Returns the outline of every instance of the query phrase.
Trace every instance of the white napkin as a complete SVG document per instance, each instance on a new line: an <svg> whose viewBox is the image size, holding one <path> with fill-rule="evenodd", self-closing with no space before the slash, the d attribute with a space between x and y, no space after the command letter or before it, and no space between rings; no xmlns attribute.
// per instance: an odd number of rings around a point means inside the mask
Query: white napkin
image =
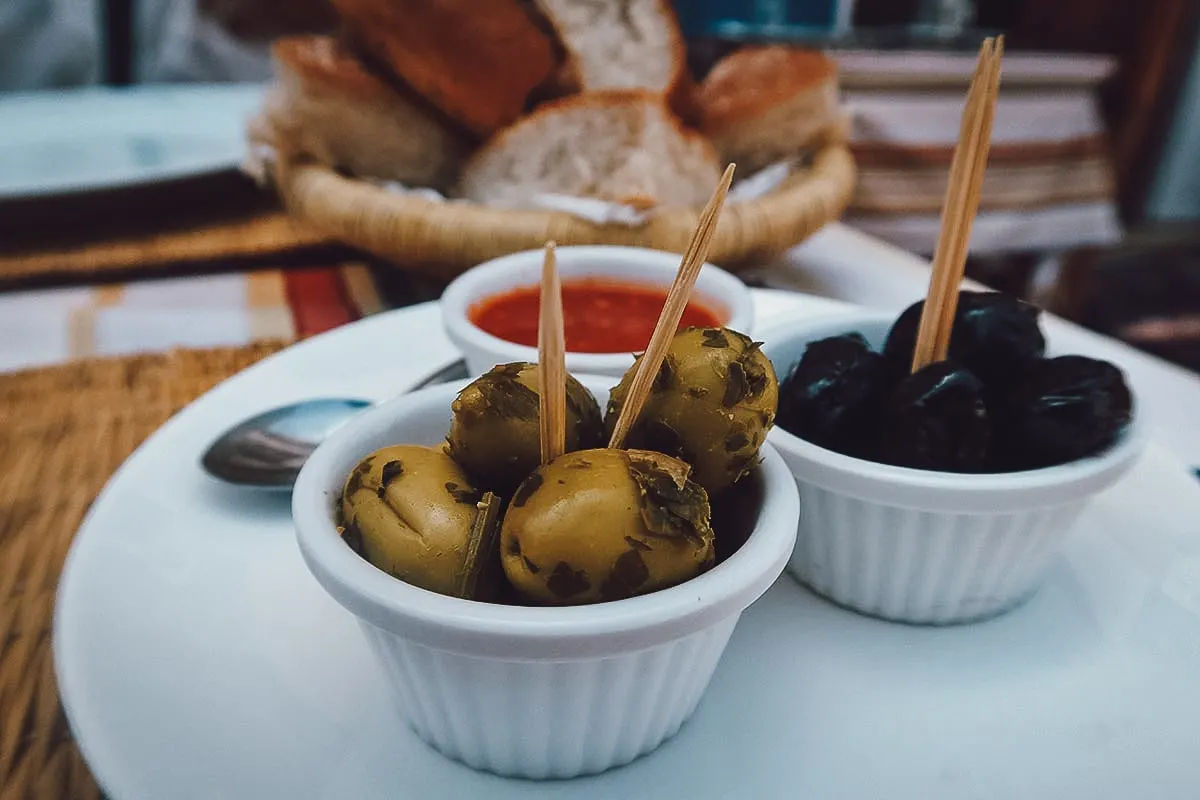
<svg viewBox="0 0 1200 800"><path fill-rule="evenodd" d="M533 205L540 209L565 212L597 224L613 224L637 227L645 224L651 217L653 212L638 209L632 206L598 199L551 193L540 193L531 198Z"/></svg>
<svg viewBox="0 0 1200 800"><path fill-rule="evenodd" d="M560 211L597 224L611 224L637 227L645 224L656 214L656 209L641 209L630 205L593 198L568 195L547 192L534 195L529 202L531 207L544 210ZM745 202L766 195L780 186L792 172L794 162L782 161L771 165L739 181L732 186L727 197L729 203ZM370 181L390 192L418 197L439 202L468 202L461 200L449 199L435 190L423 187L409 187L394 181L376 181Z"/></svg>

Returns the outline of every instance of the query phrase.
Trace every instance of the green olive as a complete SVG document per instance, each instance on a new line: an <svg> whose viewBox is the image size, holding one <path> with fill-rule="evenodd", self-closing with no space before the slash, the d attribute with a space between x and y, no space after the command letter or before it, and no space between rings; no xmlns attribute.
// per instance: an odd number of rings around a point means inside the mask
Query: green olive
<svg viewBox="0 0 1200 800"><path fill-rule="evenodd" d="M448 437L452 455L476 481L477 485L505 496L509 495L540 462L539 388L540 384L538 365L529 363L511 363L497 366L465 387L452 403L453 419ZM566 452L601 446L603 440L603 423L598 403L588 390L573 377L568 376L566 392Z"/></svg>
<svg viewBox="0 0 1200 800"><path fill-rule="evenodd" d="M714 539L707 493L688 478L690 466L659 453L630 450L596 449L568 453L533 471L513 495L501 531L501 561L509 582L526 597L548 604L580 604L619 599L679 584L706 570L714 561Z"/></svg>
<svg viewBox="0 0 1200 800"><path fill-rule="evenodd" d="M756 462L759 449L773 424L778 400L778 383L772 364L749 337L727 328L690 328L675 334L646 402L626 441L626 446L662 452L684 460L694 467L692 478L711 494L719 493L740 479ZM610 395L606 423L610 433L627 395L636 367L635 363Z"/></svg>
<svg viewBox="0 0 1200 800"><path fill-rule="evenodd" d="M408 583L442 594L480 599L494 589L489 562L499 556L494 534L500 502L492 495L481 496L460 466L441 449L412 445L398 445L380 449L362 460L348 476L342 494L342 524L347 542L376 567Z"/></svg>

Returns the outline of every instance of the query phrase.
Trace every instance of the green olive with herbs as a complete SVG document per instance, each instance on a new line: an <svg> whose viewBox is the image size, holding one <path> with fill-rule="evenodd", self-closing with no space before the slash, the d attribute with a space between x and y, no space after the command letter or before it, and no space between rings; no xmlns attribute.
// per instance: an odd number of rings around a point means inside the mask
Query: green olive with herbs
<svg viewBox="0 0 1200 800"><path fill-rule="evenodd" d="M537 364L519 362L497 366L466 386L452 403L453 418L448 438L451 454L475 480L477 485L501 495L508 496L540 462L539 368ZM566 429L565 444L567 452L602 446L604 433L600 407L590 392L575 378L568 376L566 390Z"/></svg>
<svg viewBox="0 0 1200 800"><path fill-rule="evenodd" d="M341 521L345 541L374 566L407 583L442 594L479 599L493 591L498 566L493 570L489 562L498 560L497 536L499 503L493 495L481 496L459 464L441 449L414 445L397 445L381 449L364 458L350 474L342 490Z"/></svg>
<svg viewBox="0 0 1200 800"><path fill-rule="evenodd" d="M595 449L568 453L534 470L516 491L510 503L500 533L501 562L509 583L527 598L544 604L571 605L616 600L676 585L699 574L714 564L715 552L709 500L703 488L688 479L689 465L660 453L631 450Z"/></svg>
<svg viewBox="0 0 1200 800"><path fill-rule="evenodd" d="M682 459L694 467L692 478L714 496L737 481L756 463L759 449L773 424L778 404L778 381L771 362L748 336L726 328L688 328L674 336L643 408L624 443L630 447L656 451ZM636 370L636 363L611 393L605 420L610 433L620 412Z"/></svg>

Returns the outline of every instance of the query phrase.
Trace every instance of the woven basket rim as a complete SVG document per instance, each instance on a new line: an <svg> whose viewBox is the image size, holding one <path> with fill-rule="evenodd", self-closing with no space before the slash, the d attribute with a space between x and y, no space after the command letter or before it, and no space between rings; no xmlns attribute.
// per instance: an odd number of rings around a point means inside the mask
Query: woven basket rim
<svg viewBox="0 0 1200 800"><path fill-rule="evenodd" d="M562 210L519 210L501 209L457 199L442 201L393 192L380 185L340 174L325 165L300 161L275 165L275 183L287 211L324 233L378 255L398 258L406 264L435 264L463 268L503 253L538 247L548 239L561 244L627 244L683 252L702 209L698 207L662 209L637 226L595 223ZM727 204L712 243L713 262L741 266L747 259L782 252L841 215L851 199L856 172L853 158L846 144L833 141L815 151L807 168L793 171L778 187L759 197Z"/></svg>

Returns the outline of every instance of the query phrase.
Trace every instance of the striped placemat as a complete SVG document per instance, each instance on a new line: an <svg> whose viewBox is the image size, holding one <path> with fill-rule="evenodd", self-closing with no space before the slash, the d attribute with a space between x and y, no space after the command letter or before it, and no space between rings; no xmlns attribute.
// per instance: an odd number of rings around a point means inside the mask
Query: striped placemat
<svg viewBox="0 0 1200 800"><path fill-rule="evenodd" d="M253 265L258 259L270 258L275 265L282 265L291 253L296 261L311 260L310 252L320 248L345 258L345 250L334 246L326 237L296 222L282 211L270 211L245 217L212 220L197 224L186 223L140 231L117 231L115 235L76 238L64 235L61 239L0 248L0 286L33 283L80 281L168 272L176 273L209 271L216 267L226 270Z"/></svg>

